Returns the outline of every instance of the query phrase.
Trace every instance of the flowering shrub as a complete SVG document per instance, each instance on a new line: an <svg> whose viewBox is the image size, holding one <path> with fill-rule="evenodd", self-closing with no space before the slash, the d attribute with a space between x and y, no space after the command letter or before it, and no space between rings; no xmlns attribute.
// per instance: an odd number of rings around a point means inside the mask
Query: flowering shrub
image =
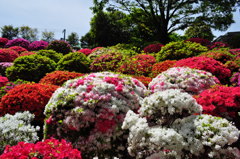
<svg viewBox="0 0 240 159"><path fill-rule="evenodd" d="M141 81L147 88L149 84L152 80L152 78L143 76L133 76L133 78L135 78L140 81Z"/></svg>
<svg viewBox="0 0 240 159"><path fill-rule="evenodd" d="M208 47L210 50L215 49L224 48L229 47L229 45L225 43L221 42L213 42L215 43L211 43Z"/></svg>
<svg viewBox="0 0 240 159"><path fill-rule="evenodd" d="M32 42L29 46L29 50L34 50L32 51L36 50L39 50L46 49L47 45L48 47L48 42L40 40L41 41L36 41Z"/></svg>
<svg viewBox="0 0 240 159"><path fill-rule="evenodd" d="M18 39L9 40L7 44L4 46L8 48L8 47L15 46L20 46L26 49L28 49L28 47L30 43L28 40L22 38L18 38Z"/></svg>
<svg viewBox="0 0 240 159"><path fill-rule="evenodd" d="M73 72L63 71L53 71L55 72L48 73L41 79L39 83L45 84L49 84L54 85L62 86L64 82L66 82L68 80L76 78L85 75L83 74Z"/></svg>
<svg viewBox="0 0 240 159"><path fill-rule="evenodd" d="M211 42L209 40L200 38L192 38L185 40L188 41L198 43L202 45L203 46L207 46L211 44Z"/></svg>
<svg viewBox="0 0 240 159"><path fill-rule="evenodd" d="M13 65L13 63L11 62L0 62L0 75L5 76L6 75L5 72L7 68Z"/></svg>
<svg viewBox="0 0 240 159"><path fill-rule="evenodd" d="M94 73L75 79L67 81L61 88L57 89L48 103L45 108L46 121L45 126L45 137L63 138L70 142L83 153L83 158L91 158L95 156L102 157L110 157L114 156L124 158L128 155L125 148L126 140L126 133L120 128L127 111L132 110L136 111L139 107L139 101L148 94L146 87L141 82L136 79L122 75L105 72Z"/></svg>
<svg viewBox="0 0 240 159"><path fill-rule="evenodd" d="M38 121L39 123L43 123L44 116L43 113L45 106L55 90L59 87L58 86L33 83L30 83L26 84L22 84L17 86L10 90L7 94L2 97L1 104L2 113L5 114L10 113L8 114L13 114L20 111L28 111L35 114L36 118L35 117L35 121Z"/></svg>
<svg viewBox="0 0 240 159"><path fill-rule="evenodd" d="M159 52L164 45L163 45L159 43L157 44L151 44L147 46L143 49L144 53L155 53Z"/></svg>
<svg viewBox="0 0 240 159"><path fill-rule="evenodd" d="M97 56L110 52L111 50L107 48L101 47L99 48L98 48L94 50L92 50L91 54L88 55L88 57L90 60L94 60Z"/></svg>
<svg viewBox="0 0 240 159"><path fill-rule="evenodd" d="M157 53L157 57L156 57L158 62L166 60L177 60L185 58L199 55L200 53L208 51L208 48L197 43L188 41L179 41L177 42L171 42L166 45L163 47L162 47L161 51Z"/></svg>
<svg viewBox="0 0 240 159"><path fill-rule="evenodd" d="M28 56L24 56L17 58L14 62L13 66L7 68L6 72L6 76L10 79L8 80L14 81L18 79L20 79L28 81L32 81L37 82L48 73L54 71L55 69L56 63L52 60L47 57L38 55L30 55Z"/></svg>
<svg viewBox="0 0 240 159"><path fill-rule="evenodd" d="M87 73L91 70L89 68L90 62L87 57L83 53L73 52L74 53L70 53L63 56L57 64L57 70L63 70L72 72Z"/></svg>
<svg viewBox="0 0 240 159"><path fill-rule="evenodd" d="M21 53L19 57L23 56L27 56L37 54L35 52L25 51Z"/></svg>
<svg viewBox="0 0 240 159"><path fill-rule="evenodd" d="M5 86L8 82L8 78L6 77L0 76L0 87L1 87Z"/></svg>
<svg viewBox="0 0 240 159"><path fill-rule="evenodd" d="M92 52L102 48L104 47L96 47L92 49Z"/></svg>
<svg viewBox="0 0 240 159"><path fill-rule="evenodd" d="M149 89L153 92L161 91L169 89L179 89L185 92L192 94L198 94L202 92L204 90L209 88L214 85L219 83L218 79L210 73L201 70L193 69L186 67L173 67L163 72L153 79L149 84Z"/></svg>
<svg viewBox="0 0 240 159"><path fill-rule="evenodd" d="M221 63L220 62L215 60L211 58L205 57L191 57L193 58L188 58L177 61L174 67L189 67L191 68L203 70L207 71L211 73L219 79L222 84L226 84L231 76L231 71Z"/></svg>
<svg viewBox="0 0 240 159"><path fill-rule="evenodd" d="M22 54L20 53L24 52L28 50L20 46L13 46L8 48L11 49L15 51L19 54Z"/></svg>
<svg viewBox="0 0 240 159"><path fill-rule="evenodd" d="M53 139L49 139L42 141L38 142L35 144L32 143L20 142L15 146L9 147L11 146L7 146L3 153L0 157L0 159L13 158L18 158L25 159L30 158L35 159L39 158L50 159L82 159L81 154L81 152L76 149L73 149L72 145L64 140L59 141L55 139L51 138Z"/></svg>
<svg viewBox="0 0 240 159"><path fill-rule="evenodd" d="M174 61L170 60L166 60L166 61L155 63L152 67L152 68L151 72L150 77L154 78L155 77L159 74L163 72L164 71L165 71L170 68L173 67L176 62L174 59Z"/></svg>
<svg viewBox="0 0 240 159"><path fill-rule="evenodd" d="M35 127L31 125L31 121L34 119L34 115L30 113L27 111L21 113L19 112L13 115L6 114L5 116L1 117L0 118L0 154L2 153L6 145L10 145L12 146L17 144L17 143L22 141L27 142L31 142L33 143L38 140L37 132L35 132L39 130L39 127Z"/></svg>
<svg viewBox="0 0 240 159"><path fill-rule="evenodd" d="M240 158L238 149L230 147L233 143L237 141L240 133L238 129L225 119L208 115L191 115L201 113L202 108L201 107L192 96L187 93L183 93L179 90L170 89L161 92L157 92L143 99L139 113L137 114L130 110L127 113L121 128L129 130L128 143L128 152L132 157L140 159L146 159L173 158L177 159L188 158L214 158L219 159L227 157Z"/></svg>
<svg viewBox="0 0 240 159"><path fill-rule="evenodd" d="M234 73L230 80L231 84L234 86L240 87L240 72L235 72L237 73Z"/></svg>
<svg viewBox="0 0 240 159"><path fill-rule="evenodd" d="M112 53L108 53L100 55L94 59L95 60L91 63L90 67L91 71L95 72L108 71L117 71L117 70L124 60L125 58L122 54L113 52Z"/></svg>
<svg viewBox="0 0 240 159"><path fill-rule="evenodd" d="M49 58L55 62L57 63L63 56L61 53L57 53L56 51L52 50L39 50L37 53L38 55L45 56Z"/></svg>
<svg viewBox="0 0 240 159"><path fill-rule="evenodd" d="M9 49L0 49L0 62L13 62L19 55L16 51Z"/></svg>
<svg viewBox="0 0 240 159"><path fill-rule="evenodd" d="M235 59L228 61L223 65L232 71L230 72L237 72L239 70L240 66L240 57L236 57Z"/></svg>
<svg viewBox="0 0 240 159"><path fill-rule="evenodd" d="M240 48L238 49L230 49L229 52L233 54L234 55L235 55L239 56L240 54Z"/></svg>
<svg viewBox="0 0 240 159"><path fill-rule="evenodd" d="M81 49L76 52L80 52L86 55L87 56L92 53L92 50L87 48L85 49Z"/></svg>
<svg viewBox="0 0 240 159"><path fill-rule="evenodd" d="M0 48L5 48L3 47L7 44L8 40L7 38L1 38L0 36Z"/></svg>
<svg viewBox="0 0 240 159"><path fill-rule="evenodd" d="M61 53L65 55L66 54L70 53L72 51L71 47L66 41L58 40L53 40L55 41L50 42L47 48L49 50L53 50L59 53Z"/></svg>

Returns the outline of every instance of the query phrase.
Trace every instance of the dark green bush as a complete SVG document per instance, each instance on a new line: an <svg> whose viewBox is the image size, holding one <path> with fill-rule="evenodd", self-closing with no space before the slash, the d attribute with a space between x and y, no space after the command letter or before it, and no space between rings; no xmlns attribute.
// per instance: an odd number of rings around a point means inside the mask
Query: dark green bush
<svg viewBox="0 0 240 159"><path fill-rule="evenodd" d="M186 41L179 41L177 42L171 42L167 44L163 47L162 47L161 51L157 53L157 57L156 57L158 62L166 60L177 60L190 57L196 56L204 52L208 51L208 48L197 43Z"/></svg>
<svg viewBox="0 0 240 159"><path fill-rule="evenodd" d="M61 53L65 55L66 54L67 54L72 51L71 46L66 42L62 40L56 40L52 41L48 46L47 49L49 50L53 50L59 53Z"/></svg>
<svg viewBox="0 0 240 159"><path fill-rule="evenodd" d="M68 71L73 72L86 73L90 72L89 65L90 67L90 62L88 58L87 58L85 54L77 52L73 52L75 53L70 53L66 55L64 55L62 59L57 63L57 70Z"/></svg>
<svg viewBox="0 0 240 159"><path fill-rule="evenodd" d="M54 61L47 57L39 55L31 55L27 56L23 56L18 58L13 62L13 66L7 68L6 71L6 75L10 81L14 81L18 79L20 79L28 81L32 81L37 82L48 73L54 71L56 66L56 64Z"/></svg>
<svg viewBox="0 0 240 159"><path fill-rule="evenodd" d="M45 56L48 57L57 63L63 56L62 54L57 52L53 50L40 50L36 53L39 55Z"/></svg>

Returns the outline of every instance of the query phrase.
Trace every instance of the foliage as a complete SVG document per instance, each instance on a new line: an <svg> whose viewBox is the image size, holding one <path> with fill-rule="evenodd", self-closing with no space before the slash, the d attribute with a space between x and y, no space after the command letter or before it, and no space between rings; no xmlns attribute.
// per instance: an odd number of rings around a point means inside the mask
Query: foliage
<svg viewBox="0 0 240 159"><path fill-rule="evenodd" d="M167 44L163 47L162 47L161 51L157 53L156 58L158 62L166 60L177 60L181 59L198 55L203 52L204 52L208 51L207 47L205 47L197 43L188 41L180 41L176 42L171 42Z"/></svg>
<svg viewBox="0 0 240 159"><path fill-rule="evenodd" d="M37 54L35 52L25 51L21 53L19 57L23 56L27 56Z"/></svg>
<svg viewBox="0 0 240 159"><path fill-rule="evenodd" d="M39 83L46 84L61 86L67 81L71 79L73 79L84 75L84 74L72 72L64 71L53 71L55 72L47 73L39 82Z"/></svg>
<svg viewBox="0 0 240 159"><path fill-rule="evenodd" d="M1 38L0 36L0 48L2 48L7 44L8 40L7 38Z"/></svg>
<svg viewBox="0 0 240 159"><path fill-rule="evenodd" d="M19 32L19 28L16 27L15 29L12 25L4 25L1 29L1 33L3 38L7 38L7 39L11 40L18 37Z"/></svg>
<svg viewBox="0 0 240 159"><path fill-rule="evenodd" d="M87 57L83 53L75 52L74 53L70 53L63 56L57 64L57 66L56 70L68 71L72 72L87 73L90 71L89 68L90 62Z"/></svg>
<svg viewBox="0 0 240 159"><path fill-rule="evenodd" d="M230 72L235 72L239 71L240 65L240 57L236 57L235 59L228 61L223 65L232 71Z"/></svg>
<svg viewBox="0 0 240 159"><path fill-rule="evenodd" d="M19 55L17 52L11 49L0 49L0 62L13 62Z"/></svg>
<svg viewBox="0 0 240 159"><path fill-rule="evenodd" d="M64 55L67 54L72 51L71 46L66 42L62 40L53 40L55 41L51 41L48 46L47 49L56 51L56 52L64 54Z"/></svg>
<svg viewBox="0 0 240 159"><path fill-rule="evenodd" d="M19 29L19 33L20 37L27 40L31 42L36 41L37 39L38 30L35 28L31 28L28 26L21 26Z"/></svg>
<svg viewBox="0 0 240 159"><path fill-rule="evenodd" d="M190 38L185 41L195 42L201 44L203 46L209 46L211 43L209 40L201 38L195 38L197 37L193 38L195 37L191 38Z"/></svg>
<svg viewBox="0 0 240 159"><path fill-rule="evenodd" d="M147 46L143 49L144 53L155 53L159 52L164 45L163 45L159 43L157 44L151 44Z"/></svg>
<svg viewBox="0 0 240 159"><path fill-rule="evenodd" d="M11 62L0 62L0 75L5 76L6 75L5 72L7 68L13 65L13 63Z"/></svg>
<svg viewBox="0 0 240 159"><path fill-rule="evenodd" d="M150 77L154 78L155 77L164 71L168 70L169 68L173 67L176 62L177 61L168 60L164 60L166 61L155 63L152 67L152 68L151 72Z"/></svg>
<svg viewBox="0 0 240 159"><path fill-rule="evenodd" d="M6 72L6 76L10 79L8 80L14 81L18 79L20 79L28 81L32 81L37 82L48 73L54 71L55 69L56 63L52 60L47 57L39 55L31 55L27 56L23 56L16 59L13 63L14 63L13 66L7 68Z"/></svg>
<svg viewBox="0 0 240 159"><path fill-rule="evenodd" d="M41 40L48 42L48 43L54 40L54 32L48 31L46 30L42 32L42 39Z"/></svg>
<svg viewBox="0 0 240 159"><path fill-rule="evenodd" d="M69 36L68 34L68 38L66 40L72 47L80 45L79 44L79 38L77 33L76 32L72 32Z"/></svg>
<svg viewBox="0 0 240 159"><path fill-rule="evenodd" d="M39 50L38 52L37 50L37 55L39 55L44 56L49 58L55 62L57 63L63 56L62 54L57 52L53 50Z"/></svg>
<svg viewBox="0 0 240 159"><path fill-rule="evenodd" d="M29 46L29 50L34 51L35 50L39 50L46 49L47 45L48 47L48 42L40 40L41 41L36 41L32 42Z"/></svg>
<svg viewBox="0 0 240 159"><path fill-rule="evenodd" d="M81 49L76 52L80 52L86 55L87 56L91 54L92 52L92 50L87 48L83 49Z"/></svg>
<svg viewBox="0 0 240 159"><path fill-rule="evenodd" d="M28 50L20 46L12 46L8 48L11 49L15 51L19 54L22 54L20 53L24 52Z"/></svg>
<svg viewBox="0 0 240 159"><path fill-rule="evenodd" d="M208 46L210 50L215 49L217 49L229 47L229 45L225 43L221 42L214 42Z"/></svg>
<svg viewBox="0 0 240 159"><path fill-rule="evenodd" d="M26 49L28 49L28 47L30 43L28 40L22 38L18 38L18 39L9 40L7 44L6 43L5 47L18 46L20 46Z"/></svg>

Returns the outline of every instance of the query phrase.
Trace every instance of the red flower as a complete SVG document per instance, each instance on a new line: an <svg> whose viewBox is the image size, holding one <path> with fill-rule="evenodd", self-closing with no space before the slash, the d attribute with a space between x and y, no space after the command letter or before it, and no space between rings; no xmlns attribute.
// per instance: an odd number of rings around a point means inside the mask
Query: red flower
<svg viewBox="0 0 240 159"><path fill-rule="evenodd" d="M23 52L28 51L28 50L20 46L13 46L8 48L11 49L15 51L19 54L21 54Z"/></svg>
<svg viewBox="0 0 240 159"><path fill-rule="evenodd" d="M9 81L7 77L0 76L0 87L2 87L6 85Z"/></svg>
<svg viewBox="0 0 240 159"><path fill-rule="evenodd" d="M145 53L155 53L159 52L164 45L163 45L159 43L157 44L151 44L147 46L143 49Z"/></svg>
<svg viewBox="0 0 240 159"><path fill-rule="evenodd" d="M162 62L156 63L152 66L152 70L150 76L153 78L157 76L159 74L163 72L172 67L173 67L173 66L176 62L177 61L167 60Z"/></svg>
<svg viewBox="0 0 240 159"><path fill-rule="evenodd" d="M86 55L87 56L92 53L92 50L87 48L85 49L81 49L76 52L80 52Z"/></svg>

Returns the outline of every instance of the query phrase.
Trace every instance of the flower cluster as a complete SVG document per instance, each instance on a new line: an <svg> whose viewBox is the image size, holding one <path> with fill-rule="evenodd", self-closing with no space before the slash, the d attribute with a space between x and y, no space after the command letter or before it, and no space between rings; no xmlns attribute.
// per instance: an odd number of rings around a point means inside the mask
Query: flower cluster
<svg viewBox="0 0 240 159"><path fill-rule="evenodd" d="M49 73L40 80L39 83L46 84L61 86L68 80L76 78L84 75L84 74L72 72L64 71L56 71Z"/></svg>
<svg viewBox="0 0 240 159"><path fill-rule="evenodd" d="M100 73L94 73L75 79L67 81L61 88L57 89L48 103L45 108L45 114L47 118L45 125L45 137L63 138L70 142L83 152L84 158L91 158L95 156L102 157L106 157L115 156L125 158L118 155L128 155L126 151L126 133L120 128L127 111L132 110L136 111L139 108L141 99L145 97L149 93L144 85L136 79L123 75L106 72L102 72Z"/></svg>
<svg viewBox="0 0 240 159"><path fill-rule="evenodd" d="M187 67L173 67L163 72L153 79L149 84L149 90L150 88L152 92L155 92L170 89L179 89L185 92L187 92L191 94L198 94L202 92L204 90L209 88L214 85L219 83L218 79L210 73L208 72L196 69L192 69Z"/></svg>
<svg viewBox="0 0 240 159"><path fill-rule="evenodd" d="M237 73L234 73L230 80L230 81L233 86L240 87L240 72L235 72Z"/></svg>
<svg viewBox="0 0 240 159"><path fill-rule="evenodd" d="M21 53L19 57L23 56L27 56L37 54L35 52L25 51Z"/></svg>
<svg viewBox="0 0 240 159"><path fill-rule="evenodd" d="M147 46L143 49L144 53L155 53L159 52L164 45L163 45L159 43L157 44L151 44Z"/></svg>
<svg viewBox="0 0 240 159"><path fill-rule="evenodd" d="M141 81L147 88L149 84L152 80L152 78L143 76L133 76L131 77L135 78L140 81Z"/></svg>
<svg viewBox="0 0 240 159"><path fill-rule="evenodd" d="M1 117L0 118L0 155L2 151L3 152L5 146L7 145L11 145L11 146L15 145L19 142L23 141L25 142L29 142L33 143L38 140L37 132L39 129L39 127L35 127L31 125L31 121L34 119L34 115L30 113L27 111L21 113L19 112L13 115L6 114L5 116Z"/></svg>
<svg viewBox="0 0 240 159"><path fill-rule="evenodd" d="M7 44L8 40L7 38L1 38L0 36L0 48L5 48L3 47Z"/></svg>
<svg viewBox="0 0 240 159"><path fill-rule="evenodd" d="M19 54L22 54L20 53L24 52L28 50L20 46L13 46L8 48L11 49L15 51Z"/></svg>
<svg viewBox="0 0 240 159"><path fill-rule="evenodd" d="M19 55L17 52L11 49L0 49L0 62L13 62Z"/></svg>
<svg viewBox="0 0 240 159"><path fill-rule="evenodd" d="M85 49L81 49L76 52L80 52L86 55L87 56L91 54L92 52L92 50L87 48Z"/></svg>
<svg viewBox="0 0 240 159"><path fill-rule="evenodd" d="M235 57L235 59L228 61L224 64L224 66L231 70L233 72L237 72L239 70L240 66L240 57Z"/></svg>
<svg viewBox="0 0 240 159"><path fill-rule="evenodd" d="M43 113L45 106L48 102L53 93L58 87L53 85L36 84L32 84L28 83L30 84L22 84L17 86L10 90L7 94L2 97L1 104L0 106L2 110L2 113L5 114L10 113L8 114L13 114L19 111L30 111L30 112L35 114L36 118L34 119L42 124L44 117Z"/></svg>
<svg viewBox="0 0 240 159"><path fill-rule="evenodd" d="M221 42L215 42L211 44L207 47L211 50L214 49L224 48L229 47L229 45L225 43Z"/></svg>
<svg viewBox="0 0 240 159"><path fill-rule="evenodd" d="M231 76L231 71L221 63L220 62L215 60L211 58L205 57L191 57L193 58L188 58L177 61L175 65L173 66L178 67L188 67L196 69L204 70L209 72L211 73L219 79L222 84L224 84L228 83L228 80Z"/></svg>
<svg viewBox="0 0 240 159"><path fill-rule="evenodd" d="M201 38L192 38L185 40L188 41L198 43L204 46L207 46L211 44L211 42L209 40Z"/></svg>
<svg viewBox="0 0 240 159"><path fill-rule="evenodd" d="M240 48L236 49L230 49L229 52L233 54L234 55L235 55L239 56L240 54Z"/></svg>
<svg viewBox="0 0 240 159"><path fill-rule="evenodd" d="M72 51L72 49L70 45L70 43L69 45L66 41L60 40L55 40L51 42L50 42L47 48L47 49L56 51L56 52L64 54L64 55L67 54Z"/></svg>
<svg viewBox="0 0 240 159"><path fill-rule="evenodd" d="M81 152L76 149L73 149L72 145L64 140L60 141L52 138L53 139L49 139L42 141L35 143L37 144L22 142L20 142L16 145L11 147L7 146L3 153L0 157L0 159L13 158L18 158L25 159L30 158L35 159L39 158L50 159L82 159L81 154Z"/></svg>
<svg viewBox="0 0 240 159"><path fill-rule="evenodd" d="M5 76L5 72L7 68L13 65L13 63L11 62L0 62L0 75Z"/></svg>
<svg viewBox="0 0 240 159"><path fill-rule="evenodd" d="M156 63L152 66L152 70L150 76L150 77L154 78L155 77L161 73L167 70L172 67L173 67L176 62L177 61L167 60L165 61Z"/></svg>
<svg viewBox="0 0 240 159"><path fill-rule="evenodd" d="M48 42L40 40L41 41L36 41L32 42L29 46L29 50L40 50L44 49L48 46Z"/></svg>
<svg viewBox="0 0 240 159"><path fill-rule="evenodd" d="M0 87L2 87L6 85L9 81L7 77L0 76Z"/></svg>
<svg viewBox="0 0 240 159"><path fill-rule="evenodd" d="M28 49L28 47L30 43L28 40L22 38L18 38L18 39L9 40L7 44L4 46L8 48L8 47L15 46L20 46L26 49Z"/></svg>

